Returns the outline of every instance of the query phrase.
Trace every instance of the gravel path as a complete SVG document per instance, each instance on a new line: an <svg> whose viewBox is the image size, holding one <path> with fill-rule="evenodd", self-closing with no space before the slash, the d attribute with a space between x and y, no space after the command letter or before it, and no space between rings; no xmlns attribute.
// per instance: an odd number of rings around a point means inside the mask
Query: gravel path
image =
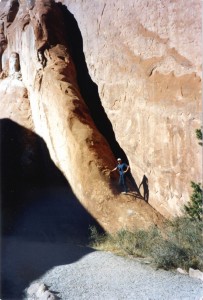
<svg viewBox="0 0 203 300"><path fill-rule="evenodd" d="M87 241L87 229L89 224L94 224L90 217L76 201L73 196L62 188L55 191L40 190L29 196L29 199L34 198L22 211L12 233L2 238L2 254L3 259L1 264L2 294L1 299L6 300L14 299L16 300L29 299L23 296L23 291L36 281L48 285L50 291L53 291L61 300L77 300L81 299L94 300L160 300L187 300L200 300L203 295L203 282L178 273L161 270L156 270L150 266L133 259L128 259L117 256L110 253L102 252L86 247Z"/></svg>
<svg viewBox="0 0 203 300"><path fill-rule="evenodd" d="M182 275L172 272L161 270L156 270L149 266L141 263L134 260L122 258L109 253L95 251L86 255L77 261L67 265L56 266L47 272L38 280L48 285L50 290L54 291L61 299L66 300L70 299L73 300L86 299L91 300L120 300L124 299L155 300L159 300L168 299L173 300L177 299L200 300L203 295L203 286L200 280L190 278L186 275Z"/></svg>

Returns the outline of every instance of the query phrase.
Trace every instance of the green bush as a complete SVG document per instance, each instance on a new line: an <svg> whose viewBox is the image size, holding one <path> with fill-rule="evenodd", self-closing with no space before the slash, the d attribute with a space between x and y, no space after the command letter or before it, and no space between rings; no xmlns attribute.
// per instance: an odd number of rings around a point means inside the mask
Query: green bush
<svg viewBox="0 0 203 300"><path fill-rule="evenodd" d="M178 247L178 245L177 245L171 241L166 240L162 240L160 244L155 245L152 249L152 253L151 254L157 266L165 269L169 269L174 267L183 266L185 267L184 262L188 259L186 251L182 248Z"/></svg>
<svg viewBox="0 0 203 300"><path fill-rule="evenodd" d="M202 206L203 195L203 191L199 182L198 184L191 182L191 185L193 189L193 192L190 198L190 201L187 206L186 204L184 207L186 213L191 219L196 220L201 220L203 215Z"/></svg>
<svg viewBox="0 0 203 300"><path fill-rule="evenodd" d="M200 139L199 145L203 146L201 145L203 145L202 140L203 142L203 137L202 130L200 129L196 129L196 136L199 141Z"/></svg>
<svg viewBox="0 0 203 300"><path fill-rule="evenodd" d="M186 217L182 217L180 218L176 218L172 221L168 222L164 233L164 238L160 239L158 244L153 247L152 252L152 256L159 267L167 269L173 267L182 267L186 269L190 267L202 269L203 267L202 246L203 248L202 233L202 227L203 223L200 221L194 221Z"/></svg>
<svg viewBox="0 0 203 300"><path fill-rule="evenodd" d="M106 236L106 234L102 234L98 232L97 228L95 226L91 226L89 227L90 235L89 239L90 241L90 246L96 247L102 244L106 239L107 234Z"/></svg>
<svg viewBox="0 0 203 300"><path fill-rule="evenodd" d="M130 255L134 255L135 253L135 238L131 232L128 232L124 230L121 230L114 236L114 240L116 244L117 247L122 250L122 252L126 253Z"/></svg>
<svg viewBox="0 0 203 300"><path fill-rule="evenodd" d="M198 140L203 140L203 137L201 129L196 129L196 136Z"/></svg>

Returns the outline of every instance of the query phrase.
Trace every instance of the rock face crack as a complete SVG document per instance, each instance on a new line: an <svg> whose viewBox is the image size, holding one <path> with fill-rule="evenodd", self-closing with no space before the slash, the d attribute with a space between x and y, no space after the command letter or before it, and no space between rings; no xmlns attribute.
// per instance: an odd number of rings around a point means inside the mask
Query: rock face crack
<svg viewBox="0 0 203 300"><path fill-rule="evenodd" d="M81 94L85 102L88 107L92 117L98 129L105 138L110 146L113 152L116 157L121 157L128 162L127 156L116 140L112 125L108 118L100 99L98 91L98 86L92 80L89 74L83 51L83 43L81 33L78 26L77 22L74 17L67 9L65 6L60 6L62 10L64 16L66 32L67 32L67 41L76 70L77 74L77 79ZM103 14L106 4L104 4L102 14Z"/></svg>
<svg viewBox="0 0 203 300"><path fill-rule="evenodd" d="M100 20L98 27L98 35L99 35L101 23L102 21L102 19L106 5L106 3L104 3L104 4L101 15Z"/></svg>

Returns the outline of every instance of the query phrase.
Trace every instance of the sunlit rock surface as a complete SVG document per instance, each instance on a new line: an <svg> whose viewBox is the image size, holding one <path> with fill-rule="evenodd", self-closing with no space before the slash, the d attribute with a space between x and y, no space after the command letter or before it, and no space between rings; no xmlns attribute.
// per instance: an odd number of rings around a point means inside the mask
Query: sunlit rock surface
<svg viewBox="0 0 203 300"><path fill-rule="evenodd" d="M98 86L102 103L111 121L118 141L128 157L133 175L138 185L141 183L144 175L148 178L149 190L149 203L167 217L179 214L184 203L189 200L191 180L198 182L202 179L202 168L201 149L196 138L195 130L201 126L201 78L202 58L201 9L201 0L186 1L170 0L159 1L127 0L110 1L64 0L64 3L77 20L83 39L85 56L90 74L93 80Z"/></svg>
<svg viewBox="0 0 203 300"><path fill-rule="evenodd" d="M0 4L0 46L0 53L2 68L0 87L1 111L1 118L12 117L14 109L8 111L5 102L12 101L19 111L16 95L20 94L19 99L22 99L26 117L15 114L15 121L24 126L31 128L45 140L54 163L63 172L77 197L84 206L106 230L113 231L126 227L145 228L153 224L160 224L163 218L153 208L166 216L175 215L189 198L190 188L190 180L198 181L201 173L200 165L201 151L195 136L195 129L200 127L200 89L201 85L200 70L200 1L193 1L187 5L178 1L166 1L158 6L155 1L147 1L144 6L143 1L112 1L108 2L64 1L70 11L76 19L83 38L85 56L91 77L98 86L102 104L112 124L117 139L129 159L131 170L138 186L143 183L140 189L143 195L143 185L149 194L149 204L137 197L118 195L116 187L116 176L109 177L108 170L115 167L115 158L106 140L97 129L86 105L81 96L75 67L70 52L68 38L71 28L67 28L65 20L69 16L65 6L50 0L44 1L19 1L19 6L12 1ZM14 60L14 52L19 58L19 67ZM13 68L8 66L13 60ZM27 122L21 121L27 118Z"/></svg>

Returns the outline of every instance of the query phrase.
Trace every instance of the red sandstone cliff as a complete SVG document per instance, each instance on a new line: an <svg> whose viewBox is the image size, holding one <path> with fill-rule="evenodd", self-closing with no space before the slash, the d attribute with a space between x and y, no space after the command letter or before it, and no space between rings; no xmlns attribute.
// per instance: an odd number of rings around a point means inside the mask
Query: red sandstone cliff
<svg viewBox="0 0 203 300"><path fill-rule="evenodd" d="M109 176L108 170L114 168L116 150L111 148L106 139L97 128L103 122L93 115L97 109L94 103L100 104L91 94L87 94L80 67L75 65L81 61L77 52L76 25L70 11L75 14L83 39L85 56L91 76L98 86L102 104L113 125L116 137L127 155L136 183L140 184L144 175L148 179L149 189L149 203L166 216L173 215L179 211L182 204L188 200L190 181L200 179L200 150L195 140L194 130L200 126L200 72L198 45L195 35L199 33L199 19L196 20L193 39L196 46L196 55L194 60L189 56L187 34L182 37L185 46L184 50L175 47L172 27L161 24L162 31L151 25L158 20L157 13L164 14L174 7L178 19L180 9L176 1L165 1L165 6L161 8L148 4L148 11L152 10L150 20L142 20L143 5L139 0L132 4L130 0L124 5L117 1L90 6L87 1L65 1L70 12L63 5L50 0L44 1L12 1L0 4L0 55L3 69L0 82L1 118L9 117L25 127L33 130L45 140L53 160L66 177L79 200L106 230L113 231L125 227L146 227L152 224L159 224L163 218L153 208L142 199L118 194L114 186L115 178ZM19 114L21 104L25 112ZM193 1L198 12L198 1ZM180 23L173 21L174 26ZM86 102L80 94L84 94ZM89 83L86 77L85 83Z"/></svg>
<svg viewBox="0 0 203 300"><path fill-rule="evenodd" d="M98 85L100 98L107 114L112 124L118 141L128 157L133 175L138 185L142 180L144 175L148 178L150 198L148 202L165 216L173 216L180 213L183 204L189 200L190 191L190 181L202 182L202 153L194 131L201 126L202 52L202 39L201 14L202 4L200 0L183 1L175 0L168 0L158 1L154 0L100 1L92 2L84 0L62 0L77 20L83 39L85 56L90 74L94 82Z"/></svg>

